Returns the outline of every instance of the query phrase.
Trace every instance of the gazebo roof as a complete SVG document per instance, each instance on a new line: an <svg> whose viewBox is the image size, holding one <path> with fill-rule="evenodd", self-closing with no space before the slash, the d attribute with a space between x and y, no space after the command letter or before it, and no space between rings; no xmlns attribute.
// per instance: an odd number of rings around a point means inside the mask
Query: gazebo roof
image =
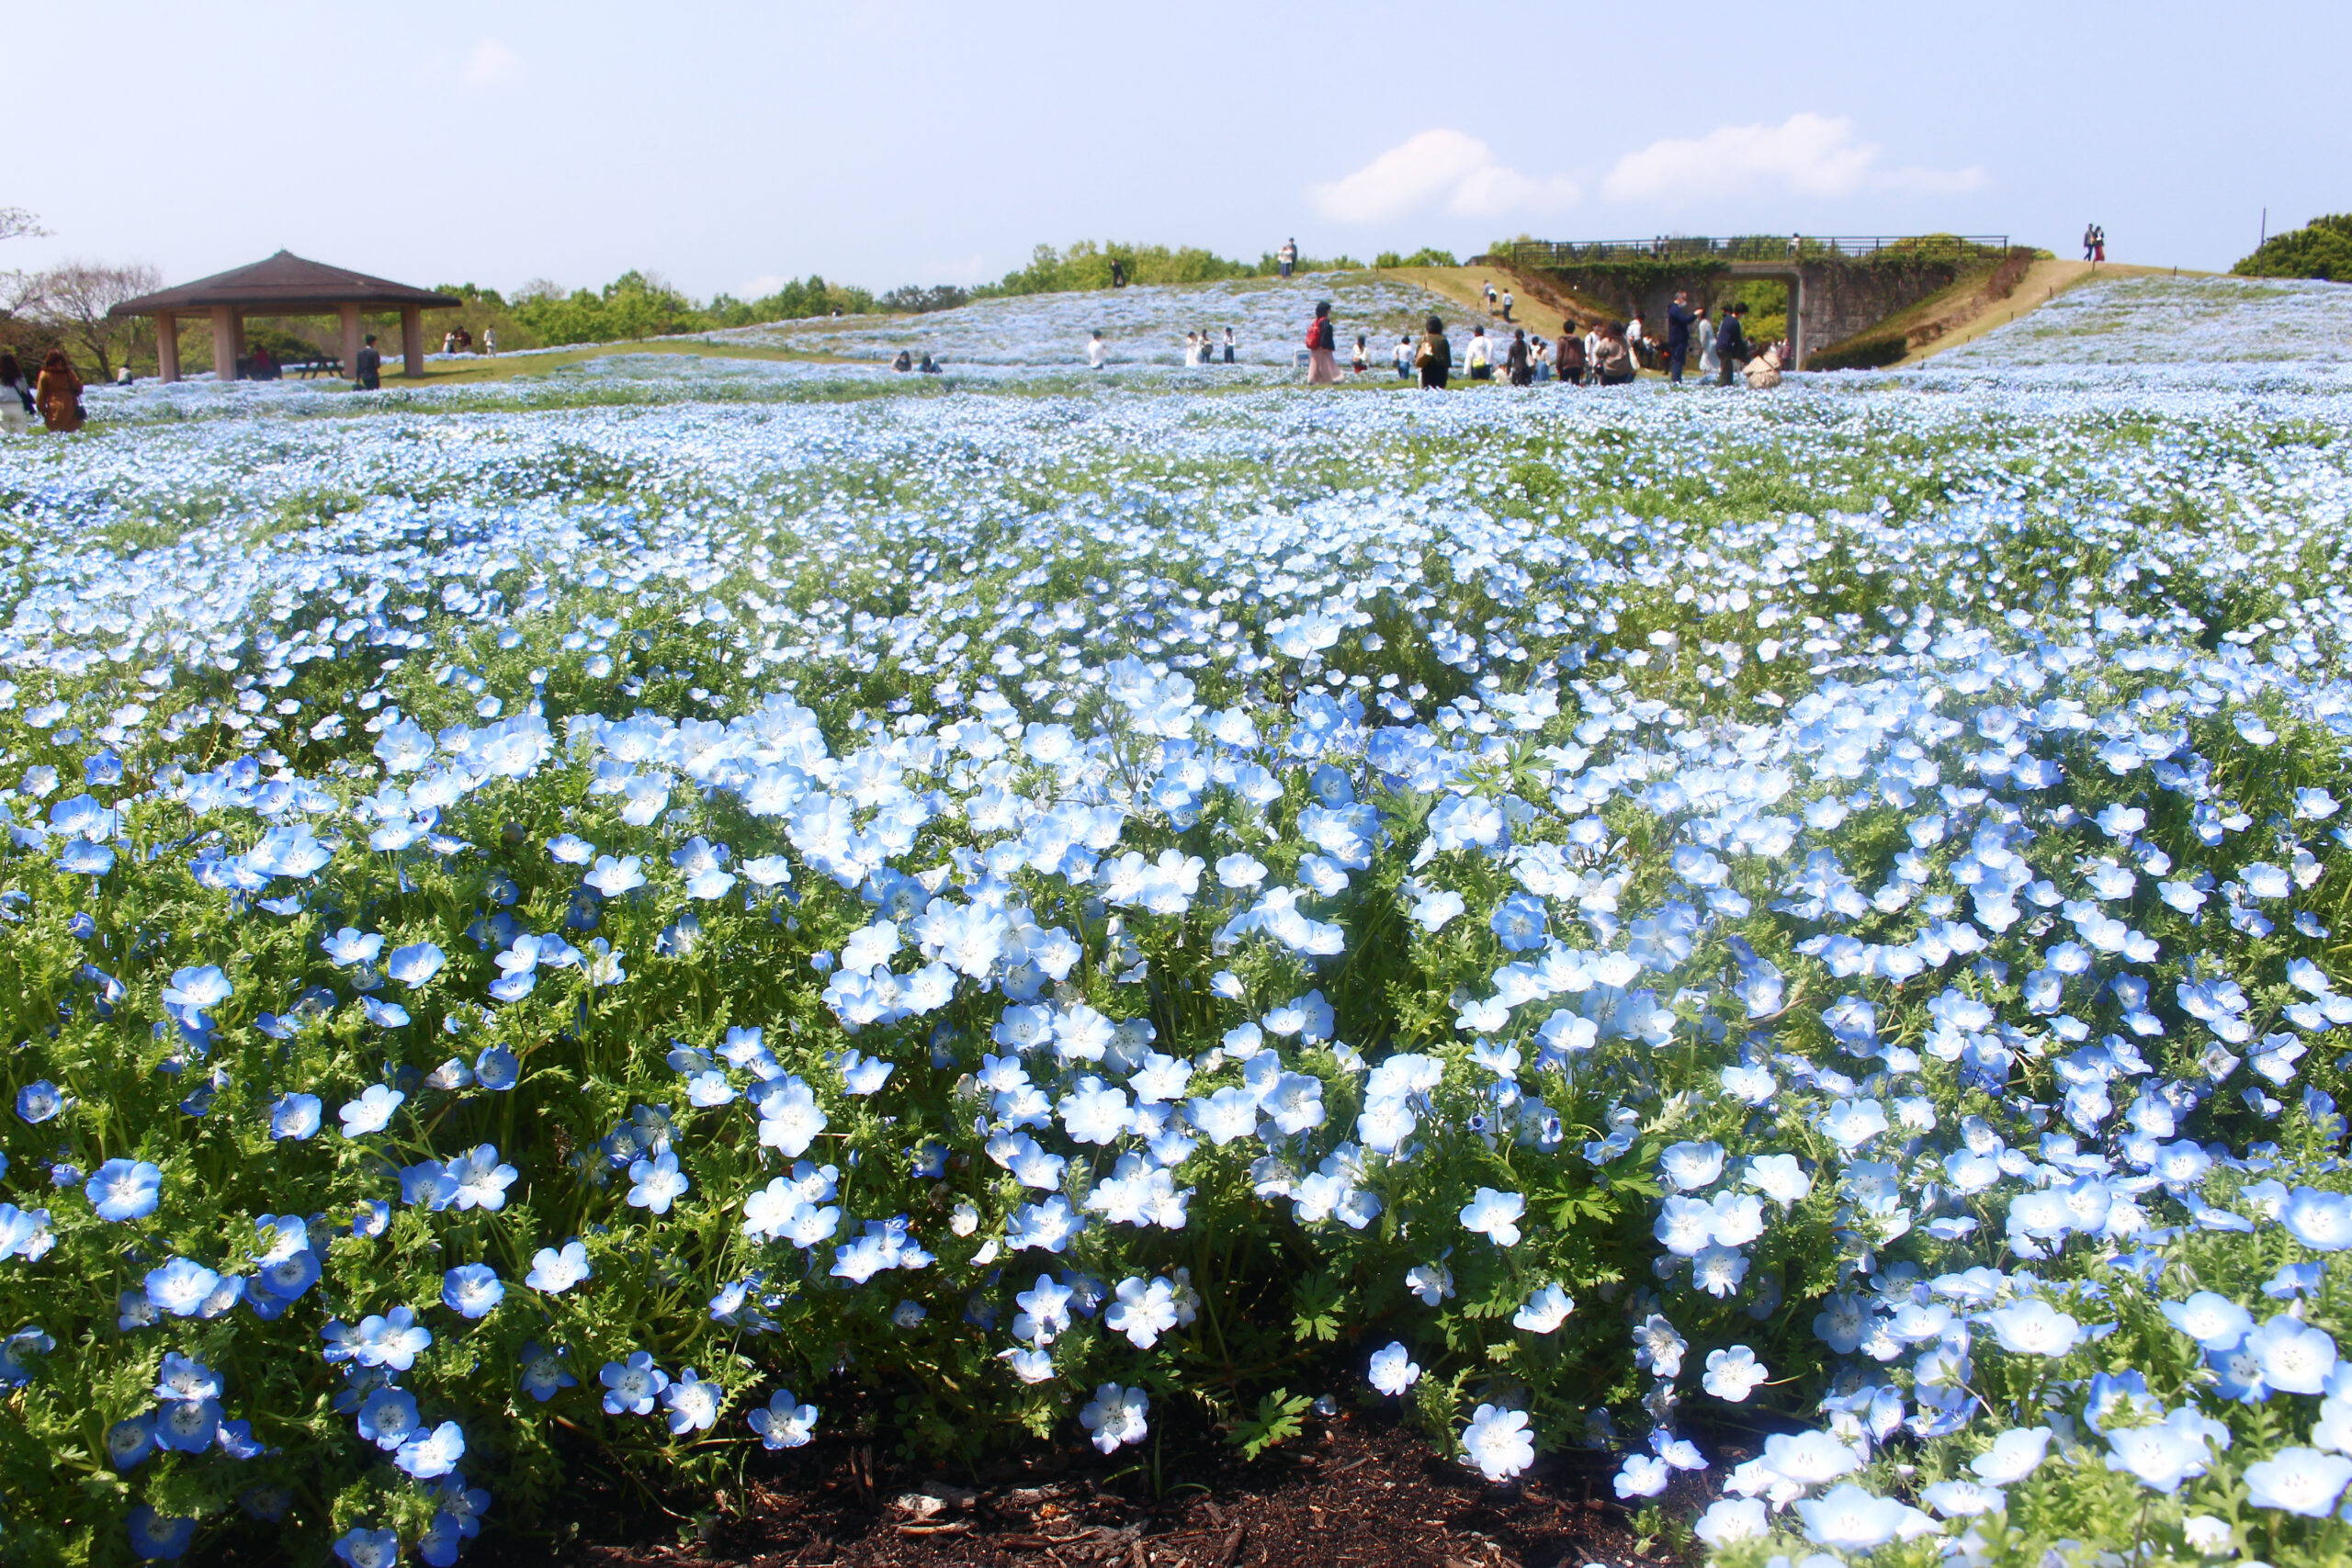
<svg viewBox="0 0 2352 1568"><path fill-rule="evenodd" d="M112 316L153 315L165 311L197 311L225 305L258 314L328 312L347 304L376 308L455 308L462 302L455 298L298 257L282 249L266 260L126 301L109 310Z"/></svg>

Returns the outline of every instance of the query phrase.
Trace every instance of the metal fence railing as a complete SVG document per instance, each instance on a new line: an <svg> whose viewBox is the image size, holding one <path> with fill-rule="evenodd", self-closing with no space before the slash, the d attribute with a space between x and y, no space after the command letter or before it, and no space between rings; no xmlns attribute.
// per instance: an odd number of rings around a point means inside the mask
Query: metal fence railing
<svg viewBox="0 0 2352 1568"><path fill-rule="evenodd" d="M1566 243L1521 241L1506 247L1495 259L1510 265L1544 267L1644 261L1783 262L1796 260L1870 257L1893 253L1934 259L2006 253L2011 247L2008 236L1923 235L1919 236L1849 236L1758 235L1728 237L1660 236L1646 240L1618 240Z"/></svg>

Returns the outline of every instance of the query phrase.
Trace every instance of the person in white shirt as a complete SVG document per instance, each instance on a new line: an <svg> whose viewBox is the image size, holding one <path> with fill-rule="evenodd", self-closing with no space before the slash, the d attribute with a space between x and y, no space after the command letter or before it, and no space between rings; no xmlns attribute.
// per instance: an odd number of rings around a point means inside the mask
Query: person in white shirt
<svg viewBox="0 0 2352 1568"><path fill-rule="evenodd" d="M1627 324L1625 335L1629 350L1636 365L1641 363L1645 344L1643 326L1640 317L1636 313Z"/></svg>
<svg viewBox="0 0 2352 1568"><path fill-rule="evenodd" d="M1107 363L1107 347L1099 330L1092 332L1087 351L1089 367L1098 370L1105 367Z"/></svg>
<svg viewBox="0 0 2352 1568"><path fill-rule="evenodd" d="M1401 336L1393 355L1395 368L1399 378L1408 380L1412 378L1415 367L1415 356L1413 342L1409 335Z"/></svg>
<svg viewBox="0 0 2352 1568"><path fill-rule="evenodd" d="M1464 362L1468 374L1473 380L1491 380L1491 347L1481 325L1475 328Z"/></svg>
<svg viewBox="0 0 2352 1568"><path fill-rule="evenodd" d="M1223 330L1223 362L1227 365L1237 364L1236 354L1237 347L1234 330L1229 326Z"/></svg>
<svg viewBox="0 0 2352 1568"><path fill-rule="evenodd" d="M1196 366L1199 361L1200 344L1198 332L1188 331L1185 337L1182 363L1188 367Z"/></svg>
<svg viewBox="0 0 2352 1568"><path fill-rule="evenodd" d="M1693 339L1700 346L1700 372L1702 382L1719 375L1721 365L1716 342L1716 326L1710 321L1707 308L1702 305L1696 310L1691 328Z"/></svg>
<svg viewBox="0 0 2352 1568"><path fill-rule="evenodd" d="M1516 300L1511 291L1506 288L1501 295L1501 318L1506 322L1511 322L1513 319L1512 313Z"/></svg>

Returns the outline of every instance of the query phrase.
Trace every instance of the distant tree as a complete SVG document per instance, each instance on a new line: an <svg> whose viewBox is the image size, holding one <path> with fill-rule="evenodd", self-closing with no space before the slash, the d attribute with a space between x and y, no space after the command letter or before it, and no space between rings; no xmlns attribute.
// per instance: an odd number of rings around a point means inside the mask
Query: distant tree
<svg viewBox="0 0 2352 1568"><path fill-rule="evenodd" d="M50 231L40 226L35 215L23 208L0 208L0 241L22 237L40 237L48 235Z"/></svg>
<svg viewBox="0 0 2352 1568"><path fill-rule="evenodd" d="M950 285L919 286L906 284L878 298L876 304L882 310L903 313L925 313L956 308L968 302L972 296L967 289Z"/></svg>
<svg viewBox="0 0 2352 1568"><path fill-rule="evenodd" d="M2306 278L2352 282L2352 213L2318 217L2302 228L2272 237L2254 253L2236 263L2232 271L2239 276Z"/></svg>
<svg viewBox="0 0 2352 1568"><path fill-rule="evenodd" d="M85 262L70 262L33 276L23 311L52 327L95 362L101 380L112 380L117 364L127 357L132 338L144 328L139 319L109 316L112 307L161 288L161 274L150 265L114 266Z"/></svg>

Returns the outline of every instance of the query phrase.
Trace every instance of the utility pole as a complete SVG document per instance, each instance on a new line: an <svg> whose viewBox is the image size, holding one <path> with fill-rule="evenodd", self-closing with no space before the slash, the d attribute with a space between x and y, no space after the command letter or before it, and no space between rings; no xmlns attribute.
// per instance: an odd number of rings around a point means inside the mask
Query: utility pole
<svg viewBox="0 0 2352 1568"><path fill-rule="evenodd" d="M2261 230L2257 246L2258 251L2267 242L2267 204L2262 209Z"/></svg>

